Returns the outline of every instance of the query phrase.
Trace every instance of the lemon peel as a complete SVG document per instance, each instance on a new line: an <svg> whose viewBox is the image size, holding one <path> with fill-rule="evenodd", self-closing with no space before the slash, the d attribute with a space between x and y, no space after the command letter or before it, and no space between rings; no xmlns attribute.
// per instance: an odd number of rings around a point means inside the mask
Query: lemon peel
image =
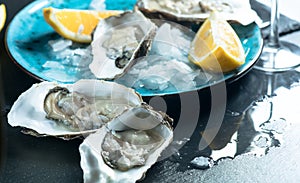
<svg viewBox="0 0 300 183"><path fill-rule="evenodd" d="M0 7L0 32L2 30L5 24L6 18L6 6L3 4L1 4Z"/></svg>

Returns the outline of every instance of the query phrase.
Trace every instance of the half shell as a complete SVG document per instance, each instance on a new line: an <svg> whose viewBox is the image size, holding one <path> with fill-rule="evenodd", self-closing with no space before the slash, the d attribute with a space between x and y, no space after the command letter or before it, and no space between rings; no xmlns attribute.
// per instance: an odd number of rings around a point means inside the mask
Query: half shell
<svg viewBox="0 0 300 183"><path fill-rule="evenodd" d="M88 136L80 146L81 164L84 174L84 182L103 183L111 182L118 183L132 183L143 178L146 171L155 163L162 152L171 142L173 138L173 131L170 124L173 121L165 114L154 111L147 105L143 105L143 106L129 110L122 114L119 119L116 118L110 122L108 126L102 128L95 133ZM124 128L119 128L122 126L127 126ZM145 128L146 124L149 128Z"/></svg>
<svg viewBox="0 0 300 183"><path fill-rule="evenodd" d="M134 64L136 58L146 55L151 44L151 38L155 31L156 26L139 11L135 11L133 12L126 12L117 16L113 16L101 21L100 22L95 30L92 45L93 61L89 67L91 71L97 78L102 79L113 79L118 77L122 75L130 66Z"/></svg>
<svg viewBox="0 0 300 183"><path fill-rule="evenodd" d="M161 18L174 21L188 23L198 23L202 22L207 18L212 11L217 11L221 13L222 17L227 20L230 21L238 22L244 25L248 25L258 19L256 12L252 10L250 5L249 0L188 0L184 1L178 0L138 0L136 6L147 16L153 18Z"/></svg>
<svg viewBox="0 0 300 183"><path fill-rule="evenodd" d="M60 84L53 82L44 82L37 84L35 84L21 95L13 105L8 115L8 123L14 127L18 126L23 127L31 134L42 136L55 136L65 138L69 138L79 136L83 134L90 133L101 127L105 123L91 124L91 122L96 118L101 119L105 118L106 123L130 108L140 106L142 102L141 96L132 90L121 85L111 82L96 80L81 80L73 84ZM77 126L72 124L69 119L73 120L76 117Z"/></svg>

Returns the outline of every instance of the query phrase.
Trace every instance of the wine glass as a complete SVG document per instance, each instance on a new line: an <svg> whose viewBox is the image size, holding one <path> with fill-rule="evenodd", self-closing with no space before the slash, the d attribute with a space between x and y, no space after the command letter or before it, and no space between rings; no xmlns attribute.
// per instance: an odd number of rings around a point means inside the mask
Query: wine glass
<svg viewBox="0 0 300 183"><path fill-rule="evenodd" d="M288 42L279 40L278 24L279 20L278 0L271 0L271 12L270 33L269 38L266 42L263 49L261 56L254 67L254 68L262 71L271 72L281 72L285 71L290 70L299 66L300 66L300 47Z"/></svg>

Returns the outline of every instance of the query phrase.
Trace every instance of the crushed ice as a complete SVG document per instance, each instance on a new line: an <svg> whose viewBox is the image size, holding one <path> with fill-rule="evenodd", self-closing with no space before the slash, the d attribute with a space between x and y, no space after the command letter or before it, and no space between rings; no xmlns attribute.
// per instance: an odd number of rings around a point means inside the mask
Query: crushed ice
<svg viewBox="0 0 300 183"><path fill-rule="evenodd" d="M151 90L158 90L162 91L168 89L180 91L187 90L195 88L198 83L207 83L209 79L207 75L203 73L199 70L193 70L185 63L172 58L168 58L164 56L153 55L144 57L137 62L122 78L117 79L117 82L125 85L131 87L138 89L139 88L145 88Z"/></svg>
<svg viewBox="0 0 300 183"><path fill-rule="evenodd" d="M144 88L149 90L168 91L185 91L193 89L200 85L208 83L212 77L210 74L204 72L200 69L189 62L188 57L188 51L192 40L194 36L193 32L185 30L172 26L168 23L163 23L160 27L155 35L149 55L138 59L136 64L122 77L116 80L117 82L136 89L140 89Z"/></svg>
<svg viewBox="0 0 300 183"><path fill-rule="evenodd" d="M51 59L46 61L42 66L45 75L50 78L63 78L69 82L84 78L95 78L87 66L91 63L92 59L91 47L86 45L79 44L63 38L59 38L57 39L48 41L49 50L48 52ZM75 75L75 80L74 78Z"/></svg>

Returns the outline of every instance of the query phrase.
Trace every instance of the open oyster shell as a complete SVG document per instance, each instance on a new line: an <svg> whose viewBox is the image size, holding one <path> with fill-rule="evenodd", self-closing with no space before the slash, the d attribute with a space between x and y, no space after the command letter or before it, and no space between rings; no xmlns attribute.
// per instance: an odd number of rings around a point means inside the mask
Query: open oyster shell
<svg viewBox="0 0 300 183"><path fill-rule="evenodd" d="M99 79L113 79L119 77L133 64L136 58L146 55L151 44L151 38L155 31L156 26L139 11L135 11L131 12L126 12L122 14L115 16L110 17L104 20L100 21L95 30L93 37L92 46L93 60L89 67L92 73Z"/></svg>
<svg viewBox="0 0 300 183"><path fill-rule="evenodd" d="M136 4L137 8L149 17L154 18L163 18L169 20L187 23L196 23L203 22L207 18L212 11L217 11L221 13L223 18L229 21L239 22L243 25L247 25L253 22L258 19L256 12L252 10L250 5L249 0L188 0L184 1L178 0L139 0Z"/></svg>
<svg viewBox="0 0 300 183"><path fill-rule="evenodd" d="M105 183L109 182L120 183L132 183L143 178L146 171L155 163L162 152L171 142L173 138L173 131L171 126L172 120L165 114L154 111L147 105L143 105L139 107L130 109L113 120L95 133L88 136L80 146L79 149L81 157L81 164L84 174L84 183Z"/></svg>
<svg viewBox="0 0 300 183"><path fill-rule="evenodd" d="M55 136L67 139L90 133L101 127L103 125L130 108L140 106L143 101L140 95L133 90L112 82L96 80L81 80L73 84L60 84L53 82L44 82L37 84L35 84L21 95L13 105L8 115L8 123L14 127L18 126L26 128L25 132L32 135L43 136Z"/></svg>

